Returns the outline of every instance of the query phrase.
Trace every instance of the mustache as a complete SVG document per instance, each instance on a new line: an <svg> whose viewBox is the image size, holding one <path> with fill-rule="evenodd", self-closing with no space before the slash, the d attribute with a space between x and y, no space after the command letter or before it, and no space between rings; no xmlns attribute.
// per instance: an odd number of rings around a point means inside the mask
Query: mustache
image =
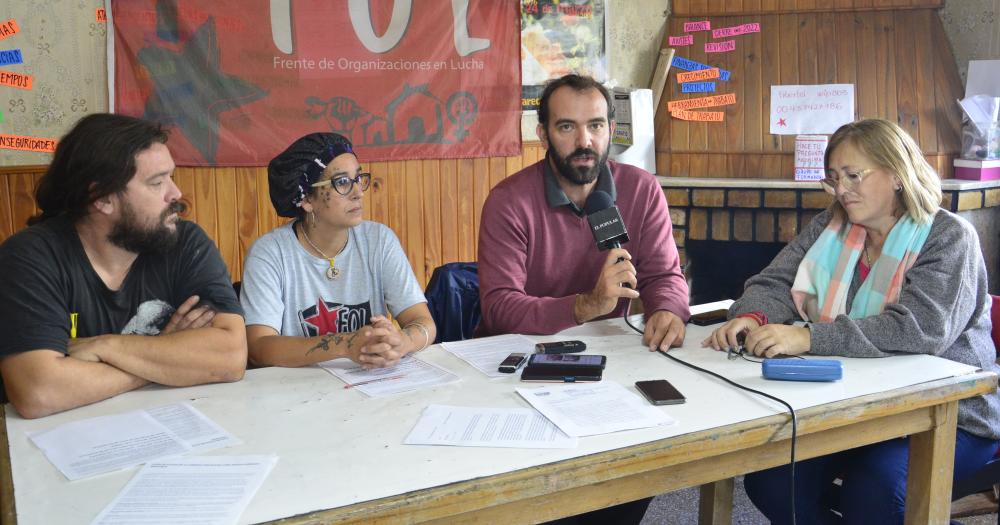
<svg viewBox="0 0 1000 525"><path fill-rule="evenodd" d="M579 148L576 150L567 157L567 160L571 160L577 158L590 157L595 158L599 158L599 155L594 150L587 148Z"/></svg>
<svg viewBox="0 0 1000 525"><path fill-rule="evenodd" d="M179 215L183 215L188 209L187 204L180 200L176 200L171 202L165 210L161 214L164 219L175 212Z"/></svg>

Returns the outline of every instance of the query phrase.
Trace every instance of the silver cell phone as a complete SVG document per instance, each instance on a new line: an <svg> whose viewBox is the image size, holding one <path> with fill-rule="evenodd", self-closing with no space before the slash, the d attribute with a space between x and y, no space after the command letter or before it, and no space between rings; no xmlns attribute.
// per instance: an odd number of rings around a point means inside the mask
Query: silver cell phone
<svg viewBox="0 0 1000 525"><path fill-rule="evenodd" d="M502 373L514 373L526 360L527 355L524 353L512 353L504 359L500 364L497 370Z"/></svg>

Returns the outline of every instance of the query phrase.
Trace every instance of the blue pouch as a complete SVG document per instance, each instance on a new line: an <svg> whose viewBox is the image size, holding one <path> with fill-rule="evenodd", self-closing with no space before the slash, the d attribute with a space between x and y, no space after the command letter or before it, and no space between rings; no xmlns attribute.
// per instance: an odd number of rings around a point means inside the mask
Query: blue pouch
<svg viewBox="0 0 1000 525"><path fill-rule="evenodd" d="M762 374L765 379L793 381L835 381L843 378L843 367L841 362L836 360L804 359L763 359L762 364Z"/></svg>

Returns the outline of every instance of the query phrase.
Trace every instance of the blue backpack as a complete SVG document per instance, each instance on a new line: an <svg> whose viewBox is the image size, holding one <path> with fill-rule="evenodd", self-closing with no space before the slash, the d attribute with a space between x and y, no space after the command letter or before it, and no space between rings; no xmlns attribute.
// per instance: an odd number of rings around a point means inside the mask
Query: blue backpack
<svg viewBox="0 0 1000 525"><path fill-rule="evenodd" d="M479 291L478 264L457 262L443 265L435 269L425 291L428 307L437 328L437 337L433 343L456 341L472 338L473 333L481 318Z"/></svg>

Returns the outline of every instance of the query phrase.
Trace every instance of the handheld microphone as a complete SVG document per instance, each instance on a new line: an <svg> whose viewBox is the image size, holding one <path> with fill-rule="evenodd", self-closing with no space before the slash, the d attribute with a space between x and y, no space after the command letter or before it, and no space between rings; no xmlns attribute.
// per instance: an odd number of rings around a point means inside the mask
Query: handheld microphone
<svg viewBox="0 0 1000 525"><path fill-rule="evenodd" d="M585 203L585 212L595 240L600 251L616 248L620 248L622 244L627 243L629 239L627 232L619 211L612 198L607 192L596 190L588 197ZM625 288L632 288L628 283L622 283ZM623 261L625 257L619 257L617 262Z"/></svg>
<svg viewBox="0 0 1000 525"><path fill-rule="evenodd" d="M612 197L606 192L597 189L588 197L585 204L585 212L596 243L600 251L604 251L613 248L618 248L629 240L628 234L618 209L614 204Z"/></svg>

